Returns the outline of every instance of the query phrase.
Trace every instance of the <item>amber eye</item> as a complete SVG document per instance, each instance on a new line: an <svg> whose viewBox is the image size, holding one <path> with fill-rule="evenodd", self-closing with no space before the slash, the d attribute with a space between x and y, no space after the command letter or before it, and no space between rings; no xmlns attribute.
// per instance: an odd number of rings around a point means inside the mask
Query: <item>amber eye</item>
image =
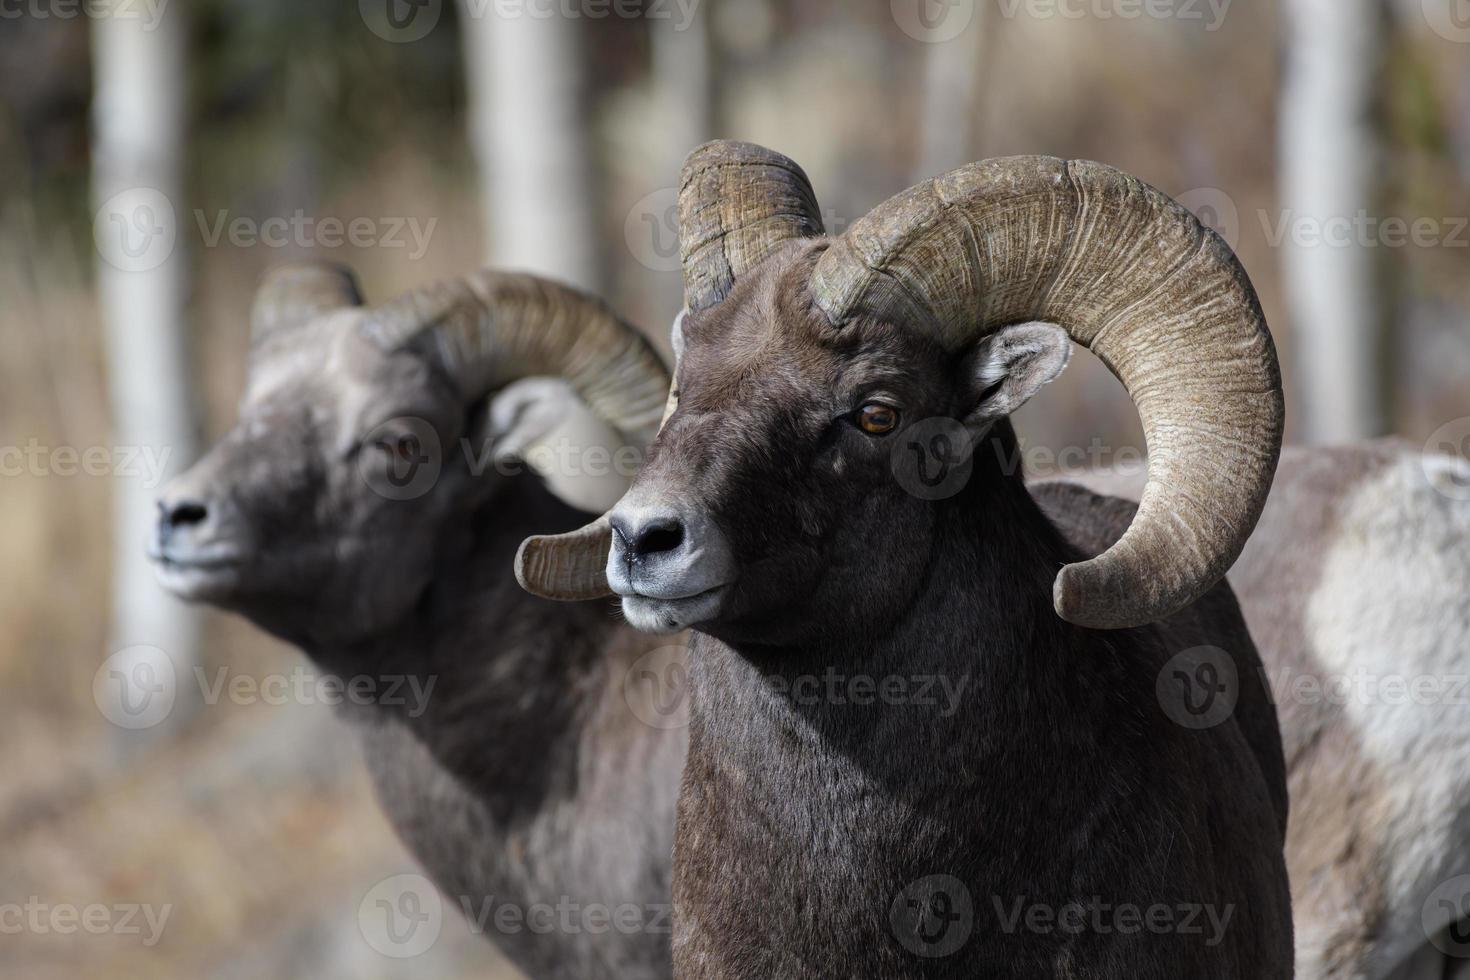
<svg viewBox="0 0 1470 980"><path fill-rule="evenodd" d="M374 445L382 451L401 460L412 460L420 454L419 441L415 435L405 434L377 440Z"/></svg>
<svg viewBox="0 0 1470 980"><path fill-rule="evenodd" d="M882 435L890 432L897 427L899 419L897 410L889 406L877 403L867 403L859 409L857 415L857 424L865 432L872 435Z"/></svg>

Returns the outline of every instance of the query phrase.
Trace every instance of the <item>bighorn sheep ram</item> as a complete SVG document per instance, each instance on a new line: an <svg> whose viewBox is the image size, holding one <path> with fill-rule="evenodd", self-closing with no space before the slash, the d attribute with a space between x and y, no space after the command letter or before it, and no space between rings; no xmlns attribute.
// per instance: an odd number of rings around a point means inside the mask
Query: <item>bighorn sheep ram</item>
<svg viewBox="0 0 1470 980"><path fill-rule="evenodd" d="M326 675L366 682L371 704L346 703L383 807L397 831L453 905L464 905L519 969L536 978L669 977L668 866L676 776L683 761L684 734L643 724L624 697L628 668L661 644L615 621L604 604L555 605L526 595L510 577L514 548L534 529L578 526L587 516L556 499L537 477L473 465L482 444L522 443L557 412L555 385L517 379L559 377L622 438L642 449L657 423L669 377L651 346L600 304L567 288L526 276L488 272L413 292L377 308L363 307L351 272L324 264L285 267L267 278L255 303L248 383L236 427L199 463L165 490L152 552L162 584L182 596L232 610L305 651ZM440 470L432 484L415 482L414 467ZM568 929L560 924L568 902L577 918Z"/></svg>
<svg viewBox="0 0 1470 980"><path fill-rule="evenodd" d="M1028 157L975 164L902 193L835 238L825 237L810 184L792 160L750 144L712 143L692 153L680 182L680 216L687 310L676 327L676 381L665 422L631 491L611 514L574 533L528 539L517 558L520 581L539 595L579 597L617 591L627 620L654 633L692 627L689 754L679 798L674 857L675 973L682 978L859 977L1279 978L1292 974L1292 933L1283 848L1286 795L1281 743L1254 649L1223 577L1258 518L1278 455L1283 403L1273 346L1249 282L1229 249L1180 206L1139 182L1101 165ZM1016 440L1007 416L1065 367L1071 337L1100 354L1136 400L1152 452L1150 482L1138 509L1070 487L1058 523L1047 519L1008 460ZM1215 724L1192 724L1191 680L1216 682L1222 656L1236 667L1235 711ZM940 712L907 680L948 680L961 699ZM962 485L944 487L945 466L970 469Z"/></svg>
<svg viewBox="0 0 1470 980"><path fill-rule="evenodd" d="M1470 674L1470 462L1394 439L1355 446L1285 450L1259 526L1229 576L1262 657L1282 722L1292 815L1286 850L1295 912L1298 980L1436 980L1470 975L1470 929L1461 924L1449 939L1437 932L1470 915L1470 805L1470 715L1466 711ZM1143 487L1127 474L1090 474L1081 479L1089 488L1135 498Z"/></svg>

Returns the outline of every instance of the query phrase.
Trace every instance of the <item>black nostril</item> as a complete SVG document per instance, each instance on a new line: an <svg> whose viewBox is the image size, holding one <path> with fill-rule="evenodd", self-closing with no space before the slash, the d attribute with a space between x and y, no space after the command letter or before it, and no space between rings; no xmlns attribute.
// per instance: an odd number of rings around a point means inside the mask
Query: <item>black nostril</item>
<svg viewBox="0 0 1470 980"><path fill-rule="evenodd" d="M183 501L172 504L160 504L163 522L170 528L201 524L207 519L208 511L204 504L194 501Z"/></svg>
<svg viewBox="0 0 1470 980"><path fill-rule="evenodd" d="M683 527L681 523L672 522L668 524L654 526L644 529L638 536L634 544L634 552L644 555L675 550L683 542Z"/></svg>
<svg viewBox="0 0 1470 980"><path fill-rule="evenodd" d="M684 538L684 530L682 522L675 518L656 518L636 527L629 527L618 519L613 521L614 531L623 544L626 558L630 560L640 559L653 554L671 551L679 547Z"/></svg>

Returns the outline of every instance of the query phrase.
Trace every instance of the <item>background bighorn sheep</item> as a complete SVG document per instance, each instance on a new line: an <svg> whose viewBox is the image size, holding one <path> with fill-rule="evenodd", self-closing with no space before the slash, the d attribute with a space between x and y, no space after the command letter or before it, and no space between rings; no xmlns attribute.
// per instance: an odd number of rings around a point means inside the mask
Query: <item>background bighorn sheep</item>
<svg viewBox="0 0 1470 980"><path fill-rule="evenodd" d="M1281 718L1293 810L1286 851L1292 880L1299 980L1437 980L1450 975L1443 952L1426 944L1426 932L1449 924L1465 892L1435 896L1436 887L1470 871L1470 774L1463 765L1470 732L1465 705L1470 627L1466 591L1470 578L1470 464L1387 439L1355 447L1286 450L1256 532L1229 576L1262 657ZM1124 496L1137 495L1141 481L1113 473L1084 477L1087 486ZM1395 693L1384 685L1403 678L1405 690ZM1435 685L1415 696L1414 685Z"/></svg>
<svg viewBox="0 0 1470 980"><path fill-rule="evenodd" d="M513 550L531 529L577 526L587 516L557 500L535 476L473 471L459 441L524 443L555 411L555 386L539 382L509 394L516 412L491 410L489 397L530 374L559 377L624 439L641 446L658 420L668 375L647 342L600 304L574 291L533 277L488 272L411 293L378 308L363 307L351 273L330 265L278 269L262 286L255 308L249 383L235 428L164 493L153 554L162 583L182 596L233 610L304 650L326 673L348 677L409 677L427 701L348 707L383 806L398 832L454 904L530 907L534 903L640 907L639 929L490 932L518 968L537 978L668 977L668 935L656 920L668 903L668 851L674 774L683 762L683 732L661 732L639 721L623 698L624 675L637 659L659 644L614 621L602 605L558 606L527 596L510 577ZM398 456L427 457L436 438L443 450L438 481L402 498L379 479Z"/></svg>
<svg viewBox="0 0 1470 980"><path fill-rule="evenodd" d="M1257 680L1258 660L1227 587L1218 584L1258 518L1279 450L1282 398L1273 347L1249 283L1230 250L1183 209L1143 184L1100 165L1029 157L976 164L898 195L836 238L825 238L810 184L791 160L750 144L713 143L694 151L681 178L680 213L687 311L677 331L677 395L635 486L610 516L569 535L528 540L519 557L522 582L546 595L618 593L629 621L652 631L694 626L690 743L675 840L676 970L683 978L976 976L1289 977L1292 956L1289 896L1281 851L1286 815L1284 770L1274 713ZM1153 453L1150 483L1135 517L1079 490L1060 528L1046 518L1006 460L1016 441L1007 416L1064 368L1070 336L1097 351L1135 397ZM1233 917L1216 935L1121 935L1116 929L1040 930L1004 919L1014 904L1059 911L1081 905L1187 908ZM1239 668L1241 698L1233 717L1198 731L1170 719L1178 697L1157 684L1170 659L1208 644L1228 650ZM958 416L958 442L974 441L969 479L948 499L920 500L889 469L926 418ZM793 697L804 676L947 677L968 684L952 715L918 704ZM943 958L917 956L913 944L943 934L966 888L974 934Z"/></svg>

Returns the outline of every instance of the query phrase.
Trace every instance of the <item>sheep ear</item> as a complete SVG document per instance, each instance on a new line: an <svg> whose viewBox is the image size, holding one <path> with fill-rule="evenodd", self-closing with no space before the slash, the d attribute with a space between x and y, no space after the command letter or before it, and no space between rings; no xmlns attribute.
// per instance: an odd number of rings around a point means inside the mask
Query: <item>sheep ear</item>
<svg viewBox="0 0 1470 980"><path fill-rule="evenodd" d="M966 369L972 385L972 409L965 421L972 430L985 430L993 422L1010 414L1019 408L1043 387L1060 375L1069 362L1072 348L1067 332L1054 324L1032 322L1002 328L981 339L969 356Z"/></svg>
<svg viewBox="0 0 1470 980"><path fill-rule="evenodd" d="M684 337L684 326L688 311L687 306L676 316L671 329L671 346L674 357L674 369L677 370L682 358L685 346Z"/></svg>
<svg viewBox="0 0 1470 980"><path fill-rule="evenodd" d="M485 440L497 465L520 460L541 477L551 492L566 503L594 514L611 508L629 488L633 466L625 446L626 440L582 399L567 380L554 377L530 377L508 385L492 398L487 412ZM632 460L641 459L641 447L633 447Z"/></svg>
<svg viewBox="0 0 1470 980"><path fill-rule="evenodd" d="M490 400L486 420L488 430L485 434L491 444L494 457L498 460L514 458L524 459L529 448L549 436L570 416L589 411L567 381L554 377L530 377L509 384Z"/></svg>

